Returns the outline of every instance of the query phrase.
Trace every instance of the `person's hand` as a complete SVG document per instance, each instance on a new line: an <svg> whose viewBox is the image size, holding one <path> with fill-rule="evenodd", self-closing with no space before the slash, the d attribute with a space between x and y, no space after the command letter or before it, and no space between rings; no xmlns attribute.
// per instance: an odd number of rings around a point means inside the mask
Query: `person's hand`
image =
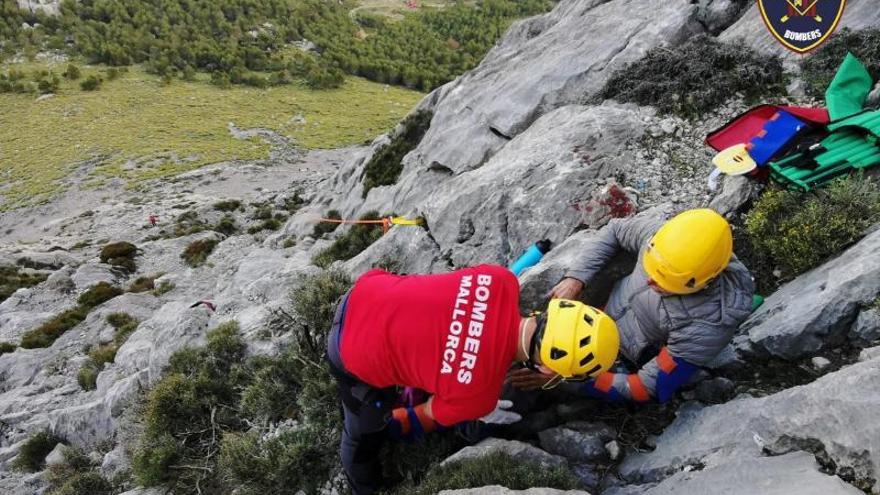
<svg viewBox="0 0 880 495"><path fill-rule="evenodd" d="M516 388L528 391L540 389L546 384L553 379L553 375L548 375L525 368L509 371L505 383L509 384Z"/></svg>
<svg viewBox="0 0 880 495"><path fill-rule="evenodd" d="M522 419L521 415L515 412L507 410L513 406L513 402L508 400L499 400L495 409L487 415L479 419L482 423L505 425L516 423Z"/></svg>
<svg viewBox="0 0 880 495"><path fill-rule="evenodd" d="M577 299L585 284L579 280L572 278L564 278L549 292L548 296L552 299L566 299L573 300Z"/></svg>

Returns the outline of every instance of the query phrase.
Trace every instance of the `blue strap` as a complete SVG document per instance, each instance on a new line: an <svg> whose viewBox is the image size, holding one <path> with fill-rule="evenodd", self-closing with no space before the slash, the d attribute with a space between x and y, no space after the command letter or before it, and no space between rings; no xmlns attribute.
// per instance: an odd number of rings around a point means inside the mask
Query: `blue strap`
<svg viewBox="0 0 880 495"><path fill-rule="evenodd" d="M584 383L580 388L581 392L588 396L610 402L618 402L626 400L613 386L606 392L596 389L594 384L594 380L591 379Z"/></svg>
<svg viewBox="0 0 880 495"><path fill-rule="evenodd" d="M697 371L699 367L680 358L672 357L676 365L670 373L660 370L658 376L656 386L656 394L658 402L665 403L674 397L676 391L688 381Z"/></svg>

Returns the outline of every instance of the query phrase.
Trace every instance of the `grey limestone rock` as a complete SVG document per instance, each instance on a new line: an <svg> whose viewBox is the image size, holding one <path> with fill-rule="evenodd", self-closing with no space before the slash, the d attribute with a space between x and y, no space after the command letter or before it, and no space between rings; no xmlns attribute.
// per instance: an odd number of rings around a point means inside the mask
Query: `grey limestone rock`
<svg viewBox="0 0 880 495"><path fill-rule="evenodd" d="M105 263L89 262L80 266L71 278L75 285L78 292L82 292L95 285L102 282L108 283L114 285L120 281L122 277L119 269Z"/></svg>
<svg viewBox="0 0 880 495"><path fill-rule="evenodd" d="M849 332L848 337L851 342L858 346L863 347L869 346L880 341L880 309L872 308L860 312Z"/></svg>
<svg viewBox="0 0 880 495"><path fill-rule="evenodd" d="M551 454L545 451L526 443L518 441L493 438L488 438L475 445L466 447L444 460L441 465L457 461L474 459L500 452L518 460L531 462L546 466L565 466L567 461L563 457Z"/></svg>
<svg viewBox="0 0 880 495"><path fill-rule="evenodd" d="M880 403L880 381L876 378L880 369L880 359L876 358L845 367L806 385L792 388L762 398L739 398L724 404L702 408L681 407L678 417L659 437L655 451L628 456L621 465L620 474L632 483L656 482L681 469L718 466L735 462L767 462L761 458L767 451L777 455L799 450L805 450L832 461L838 473L845 474L873 493L880 493L876 480L880 471L880 424L872 419Z"/></svg>
<svg viewBox="0 0 880 495"><path fill-rule="evenodd" d="M732 461L682 470L670 476L657 484L616 487L604 492L603 495L669 495L685 493L708 493L720 495L737 495L748 493L767 495L786 495L796 493L800 495L856 495L864 493L835 476L820 473L820 467L812 455L806 452L798 451L775 457L761 457L738 459Z"/></svg>
<svg viewBox="0 0 880 495"><path fill-rule="evenodd" d="M581 462L598 460L607 457L605 442L600 435L586 433L563 427L556 427L540 432L538 436L542 448L548 452L565 457L573 461Z"/></svg>
<svg viewBox="0 0 880 495"><path fill-rule="evenodd" d="M740 334L735 340L735 345L740 353L746 355L770 355L787 359L794 359L811 355L831 344L842 341L856 318L861 305L876 298L880 293L880 236L880 230L876 230L839 256L790 282L766 299L764 304L740 327Z"/></svg>

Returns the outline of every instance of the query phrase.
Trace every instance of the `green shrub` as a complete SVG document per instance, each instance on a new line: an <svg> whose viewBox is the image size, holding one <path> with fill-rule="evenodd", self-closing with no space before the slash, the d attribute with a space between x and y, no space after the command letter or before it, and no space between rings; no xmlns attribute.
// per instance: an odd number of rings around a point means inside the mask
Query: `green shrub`
<svg viewBox="0 0 880 495"><path fill-rule="evenodd" d="M236 223L235 218L229 215L224 215L213 228L212 230L228 236L234 235L238 230Z"/></svg>
<svg viewBox="0 0 880 495"><path fill-rule="evenodd" d="M101 370L100 366L96 364L93 360L89 359L82 365L77 375L77 381L81 388L86 391L95 390L97 378Z"/></svg>
<svg viewBox="0 0 880 495"><path fill-rule="evenodd" d="M321 238L326 234L334 231L341 224L328 222L318 222L315 226L311 235L316 238ZM339 211L335 210L330 210L326 214L324 218L341 220L341 215Z"/></svg>
<svg viewBox="0 0 880 495"><path fill-rule="evenodd" d="M249 234L255 234L265 230L277 231L282 225L281 221L274 218L270 218L263 221L259 224L251 227L247 230Z"/></svg>
<svg viewBox="0 0 880 495"><path fill-rule="evenodd" d="M188 245L184 252L181 254L181 258L191 267L196 267L202 264L208 257L211 254L218 243L218 241L213 239L204 239L195 241Z"/></svg>
<svg viewBox="0 0 880 495"><path fill-rule="evenodd" d="M759 266L776 266L782 273L782 281L788 280L819 265L861 238L867 228L880 219L880 188L876 181L861 177L850 177L837 180L824 189L807 194L772 188L766 190L746 216L745 227L751 248L752 260L745 260ZM764 278L763 286L774 284L767 273L754 272L759 281Z"/></svg>
<svg viewBox="0 0 880 495"><path fill-rule="evenodd" d="M66 71L62 73L63 77L69 80L78 80L81 76L81 71L78 66L71 63L67 65Z"/></svg>
<svg viewBox="0 0 880 495"><path fill-rule="evenodd" d="M295 247L296 245L296 240L293 238L288 238L287 240L286 238L282 246L286 249L288 248Z"/></svg>
<svg viewBox="0 0 880 495"><path fill-rule="evenodd" d="M802 71L806 84L807 93L818 98L823 98L826 90L844 59L847 53L853 53L865 65L874 82L880 79L880 29L869 29L854 31L844 27L808 57L804 57L801 62Z"/></svg>
<svg viewBox="0 0 880 495"><path fill-rule="evenodd" d="M20 288L27 288L38 284L46 280L47 275L43 274L34 274L23 272L17 267L2 266L0 269L0 302L3 302Z"/></svg>
<svg viewBox="0 0 880 495"><path fill-rule="evenodd" d="M116 493L113 485L99 474L93 471L75 474L64 483L58 490L53 492L53 495L113 495Z"/></svg>
<svg viewBox="0 0 880 495"><path fill-rule="evenodd" d="M267 204L260 204L254 211L251 216L252 219L257 220L266 220L272 218L273 210L271 206Z"/></svg>
<svg viewBox="0 0 880 495"><path fill-rule="evenodd" d="M94 363L100 368L106 363L110 363L114 362L117 349L116 343L110 343L95 347L89 352L89 356Z"/></svg>
<svg viewBox="0 0 880 495"><path fill-rule="evenodd" d="M403 122L403 129L400 134L394 137L390 143L378 149L364 168L364 186L362 195L365 199L369 190L377 186L396 184L403 167L402 160L405 155L414 149L419 143L430 126L433 113L426 111L420 111L406 117Z"/></svg>
<svg viewBox="0 0 880 495"><path fill-rule="evenodd" d="M420 483L433 467L468 444L456 431L434 432L420 441L410 444L399 442L386 442L379 455L382 460L383 472L385 478L389 483L396 484L404 482L404 487Z"/></svg>
<svg viewBox="0 0 880 495"><path fill-rule="evenodd" d="M328 267L333 261L351 259L360 253L383 235L383 231L381 225L371 224L355 224L344 234L338 237L334 240L333 244L316 255L312 260L314 265L324 268ZM377 212L371 211L360 217L361 220L375 220L380 218Z"/></svg>
<svg viewBox="0 0 880 495"><path fill-rule="evenodd" d="M7 342L0 342L0 355L13 352L18 348L15 344Z"/></svg>
<svg viewBox="0 0 880 495"><path fill-rule="evenodd" d="M136 266L133 258L137 255L137 247L131 243L122 241L105 245L102 249L100 255L101 262L122 267L131 272L136 271Z"/></svg>
<svg viewBox="0 0 880 495"><path fill-rule="evenodd" d="M107 322L115 328L114 337L114 343L117 348L123 344L127 340L128 336L136 330L139 324L137 320L129 314L119 312L117 313L112 313L106 317Z"/></svg>
<svg viewBox="0 0 880 495"><path fill-rule="evenodd" d="M685 117L698 116L710 111L737 93L743 93L747 98L762 97L782 93L784 89L783 68L779 57L758 55L742 43L722 43L706 35L693 37L677 48L658 47L651 50L641 59L618 70L611 76L604 87L591 101L596 102L606 99L656 106L662 113L673 113Z"/></svg>
<svg viewBox="0 0 880 495"><path fill-rule="evenodd" d="M18 470L29 472L36 472L42 470L45 465L45 458L55 447L61 440L48 431L41 431L31 436L28 440L24 442L12 463L12 467Z"/></svg>
<svg viewBox="0 0 880 495"><path fill-rule="evenodd" d="M296 288L291 291L291 298L296 318L297 343L299 353L318 363L322 360L326 344L326 338L332 324L337 301L348 291L353 283L345 273L335 270L326 270L314 275L304 275L299 278Z"/></svg>
<svg viewBox="0 0 880 495"><path fill-rule="evenodd" d="M156 486L167 482L173 473L170 467L182 457L183 446L170 435L165 434L154 437L146 437L136 451L132 459L132 470L139 484L145 486Z"/></svg>
<svg viewBox="0 0 880 495"><path fill-rule="evenodd" d="M154 296L158 297L174 289L176 285L169 281L166 280L161 282L157 288L153 292Z"/></svg>
<svg viewBox="0 0 880 495"><path fill-rule="evenodd" d="M284 199L284 203L282 207L291 214L299 210L305 203L305 199L301 197L301 192L298 190L289 196Z"/></svg>
<svg viewBox="0 0 880 495"><path fill-rule="evenodd" d="M154 281L159 275L154 275L150 276L145 276L139 277L128 287L128 292L137 293L149 292L155 289Z"/></svg>
<svg viewBox="0 0 880 495"><path fill-rule="evenodd" d="M122 294L124 292L119 288L114 286L106 282L100 282L91 287L78 297L78 302L79 304L89 309L93 308L109 300Z"/></svg>
<svg viewBox="0 0 880 495"><path fill-rule="evenodd" d="M308 493L317 493L331 475L336 466L336 454L334 449L327 449L328 444L335 444L337 440L329 432L308 428L292 431L287 431L276 437L263 441L258 433L230 434L223 438L218 466L234 486L241 486L241 495L284 494L294 495L302 489Z"/></svg>
<svg viewBox="0 0 880 495"><path fill-rule="evenodd" d="M62 312L33 330L27 332L22 336L21 347L27 349L49 347L59 337L65 332L83 321L88 313L89 309L83 306L78 306L76 308Z"/></svg>
<svg viewBox="0 0 880 495"><path fill-rule="evenodd" d="M493 485L499 485L514 490L523 490L534 487L545 487L566 490L580 488L577 479L564 467L548 467L515 459L503 453L495 453L478 458L451 463L433 468L421 484L416 487L406 486L398 489L395 493L402 494L425 495L438 493L443 490L465 489Z"/></svg>
<svg viewBox="0 0 880 495"><path fill-rule="evenodd" d="M68 482L78 475L87 473L95 467L85 452L79 448L68 446L63 450L63 462L48 467L45 477L50 486L49 493L56 495L61 488ZM83 495L89 492L71 492L66 492L75 495Z"/></svg>
<svg viewBox="0 0 880 495"><path fill-rule="evenodd" d="M94 75L90 75L84 80L80 84L81 89L85 91L95 91L99 89L103 81L101 77Z"/></svg>
<svg viewBox="0 0 880 495"><path fill-rule="evenodd" d="M296 417L298 410L296 405L302 377L302 364L293 352L285 352L276 358L270 358L259 356L254 357L249 365L253 369L250 382L242 391L241 402L242 413L253 422L263 424Z"/></svg>
<svg viewBox="0 0 880 495"><path fill-rule="evenodd" d="M213 206L215 210L226 212L231 212L239 209L242 204L240 200L222 200L224 201L215 202Z"/></svg>

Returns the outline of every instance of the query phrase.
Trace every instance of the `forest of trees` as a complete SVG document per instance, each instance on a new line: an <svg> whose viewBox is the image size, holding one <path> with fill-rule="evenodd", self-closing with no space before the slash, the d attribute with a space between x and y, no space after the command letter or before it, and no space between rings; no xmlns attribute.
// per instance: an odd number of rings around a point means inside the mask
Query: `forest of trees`
<svg viewBox="0 0 880 495"><path fill-rule="evenodd" d="M458 3L443 9L426 9L406 15L398 22L371 15L358 15L354 21L348 13L353 5L321 0L145 0L137 2L122 0L65 0L59 17L19 10L16 0L0 0L0 38L4 54L20 51L31 53L43 48L60 49L91 62L119 66L142 63L149 72L168 77L192 78L196 71L209 72L217 85L240 84L262 86L303 80L315 88L337 87L342 83L344 72L373 80L425 90L433 89L474 66L514 19L547 11L552 5L551 0L480 0L473 6ZM315 43L317 50L304 52L291 44L305 40Z"/></svg>

